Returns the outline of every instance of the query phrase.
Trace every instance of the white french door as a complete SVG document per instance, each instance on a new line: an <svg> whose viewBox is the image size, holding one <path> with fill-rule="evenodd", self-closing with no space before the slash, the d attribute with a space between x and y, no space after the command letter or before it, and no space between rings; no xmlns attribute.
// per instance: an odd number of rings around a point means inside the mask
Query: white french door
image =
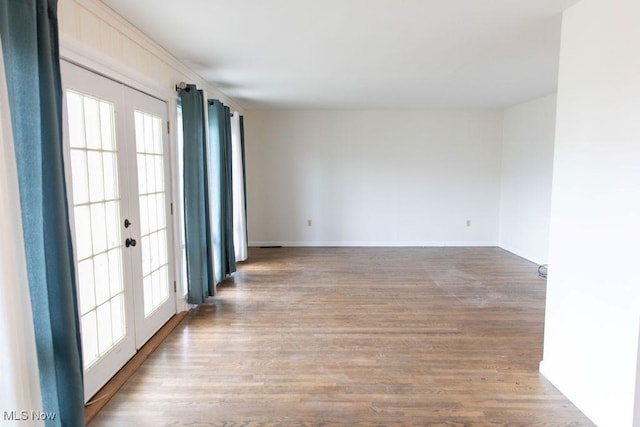
<svg viewBox="0 0 640 427"><path fill-rule="evenodd" d="M167 106L164 102L64 61L61 66L64 93L65 155L71 230L73 236L84 365L86 401L119 370L152 335L175 313L175 295L173 284L172 248L168 185L171 181L168 172Z"/></svg>

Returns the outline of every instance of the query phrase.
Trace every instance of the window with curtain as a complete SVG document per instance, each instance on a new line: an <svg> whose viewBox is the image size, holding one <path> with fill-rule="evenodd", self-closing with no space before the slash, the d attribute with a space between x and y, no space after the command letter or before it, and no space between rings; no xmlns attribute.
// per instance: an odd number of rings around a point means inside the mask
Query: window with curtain
<svg viewBox="0 0 640 427"><path fill-rule="evenodd" d="M246 220L245 183L244 170L243 139L241 135L240 116L238 112L234 112L231 117L231 138L232 160L232 181L233 203L233 237L236 257L236 261L243 261L247 259Z"/></svg>
<svg viewBox="0 0 640 427"><path fill-rule="evenodd" d="M236 271L236 259L233 232L233 189L231 125L231 110L218 100L208 100L209 150L211 170L209 176L209 184L212 188L211 199L211 206L212 236L214 244L214 254L215 280L217 284Z"/></svg>
<svg viewBox="0 0 640 427"><path fill-rule="evenodd" d="M236 261L244 261L247 257L246 206L245 193L246 189L245 176L243 120L237 112L232 114L230 108L217 100L207 100L207 131L204 136L206 149L204 153L204 170L197 182L204 185L206 204L205 221L210 231L206 236L205 241L209 263L212 273L210 295L215 295L215 285L236 271ZM185 100L189 99L189 91L180 89L182 103L178 108L178 126L184 133L178 132L178 151L186 155L179 158L180 190L185 197L186 257L186 265L191 269L189 237L189 231L191 218L187 212L190 208L187 191L188 180L184 174L189 170L186 165L190 162L186 156L190 148L187 139L188 129L197 122L199 127L203 120L189 120L190 124L185 119ZM189 116L195 115L196 105L190 107ZM193 302L199 300L191 297L190 289L188 301ZM187 274L187 280L192 280L191 274ZM199 139L203 135L198 131ZM189 289L193 286L190 282Z"/></svg>
<svg viewBox="0 0 640 427"><path fill-rule="evenodd" d="M183 88L178 89L182 110L183 147L182 172L184 185L181 186L184 192L184 216L188 286L188 302L192 304L202 304L208 296L214 295L215 291L211 251L211 227L209 219L210 214L207 164L206 135L204 112L205 105L203 91L197 89L195 85L187 85Z"/></svg>
<svg viewBox="0 0 640 427"><path fill-rule="evenodd" d="M181 259L181 282L183 285L182 293L186 296L188 291L187 280L187 264L186 241L184 223L185 219L183 205L184 207L184 165L183 161L184 157L183 153L184 147L183 117L182 112L182 106L180 100L178 100L177 107L177 148L178 170L178 206L179 240Z"/></svg>

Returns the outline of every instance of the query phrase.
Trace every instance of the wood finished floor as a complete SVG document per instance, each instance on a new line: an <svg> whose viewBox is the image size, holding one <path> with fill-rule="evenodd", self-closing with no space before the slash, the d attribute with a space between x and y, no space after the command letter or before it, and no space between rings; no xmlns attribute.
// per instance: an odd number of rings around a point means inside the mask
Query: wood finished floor
<svg viewBox="0 0 640 427"><path fill-rule="evenodd" d="M241 264L235 277L219 287L219 294L211 303L194 309L96 417L90 427L145 426L377 425L480 426L592 426L591 422L537 372L542 353L545 282L537 277L536 265L496 248L301 248L251 249L249 261Z"/></svg>

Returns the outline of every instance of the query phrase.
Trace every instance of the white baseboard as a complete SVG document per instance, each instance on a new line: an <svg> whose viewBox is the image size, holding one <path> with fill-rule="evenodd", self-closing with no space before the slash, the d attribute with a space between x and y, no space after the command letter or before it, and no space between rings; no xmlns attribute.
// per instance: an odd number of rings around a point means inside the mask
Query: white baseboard
<svg viewBox="0 0 640 427"><path fill-rule="evenodd" d="M504 245L498 244L498 247L515 255L525 259L538 265L548 264L546 263L548 262L537 257L533 257L521 250Z"/></svg>
<svg viewBox="0 0 640 427"><path fill-rule="evenodd" d="M550 381L552 381L551 380L550 376L553 377L553 375L548 375L550 374L549 371L548 364L545 364L545 361L543 360L539 362L539 372L546 378Z"/></svg>
<svg viewBox="0 0 640 427"><path fill-rule="evenodd" d="M249 243L250 247L272 246L295 247L498 247L497 242L356 242L352 241L328 242L323 241L317 242L267 241L254 241Z"/></svg>

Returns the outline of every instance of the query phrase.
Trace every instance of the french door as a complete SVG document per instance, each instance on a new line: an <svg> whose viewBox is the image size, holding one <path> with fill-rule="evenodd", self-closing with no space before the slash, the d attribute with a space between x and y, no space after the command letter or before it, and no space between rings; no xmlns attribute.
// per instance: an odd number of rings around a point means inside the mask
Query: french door
<svg viewBox="0 0 640 427"><path fill-rule="evenodd" d="M75 260L84 366L85 396L86 401L119 370L152 335L175 313L175 294L173 286L172 241L168 182L170 183L168 154L167 103L64 61L61 65L64 95L65 149L66 175Z"/></svg>

